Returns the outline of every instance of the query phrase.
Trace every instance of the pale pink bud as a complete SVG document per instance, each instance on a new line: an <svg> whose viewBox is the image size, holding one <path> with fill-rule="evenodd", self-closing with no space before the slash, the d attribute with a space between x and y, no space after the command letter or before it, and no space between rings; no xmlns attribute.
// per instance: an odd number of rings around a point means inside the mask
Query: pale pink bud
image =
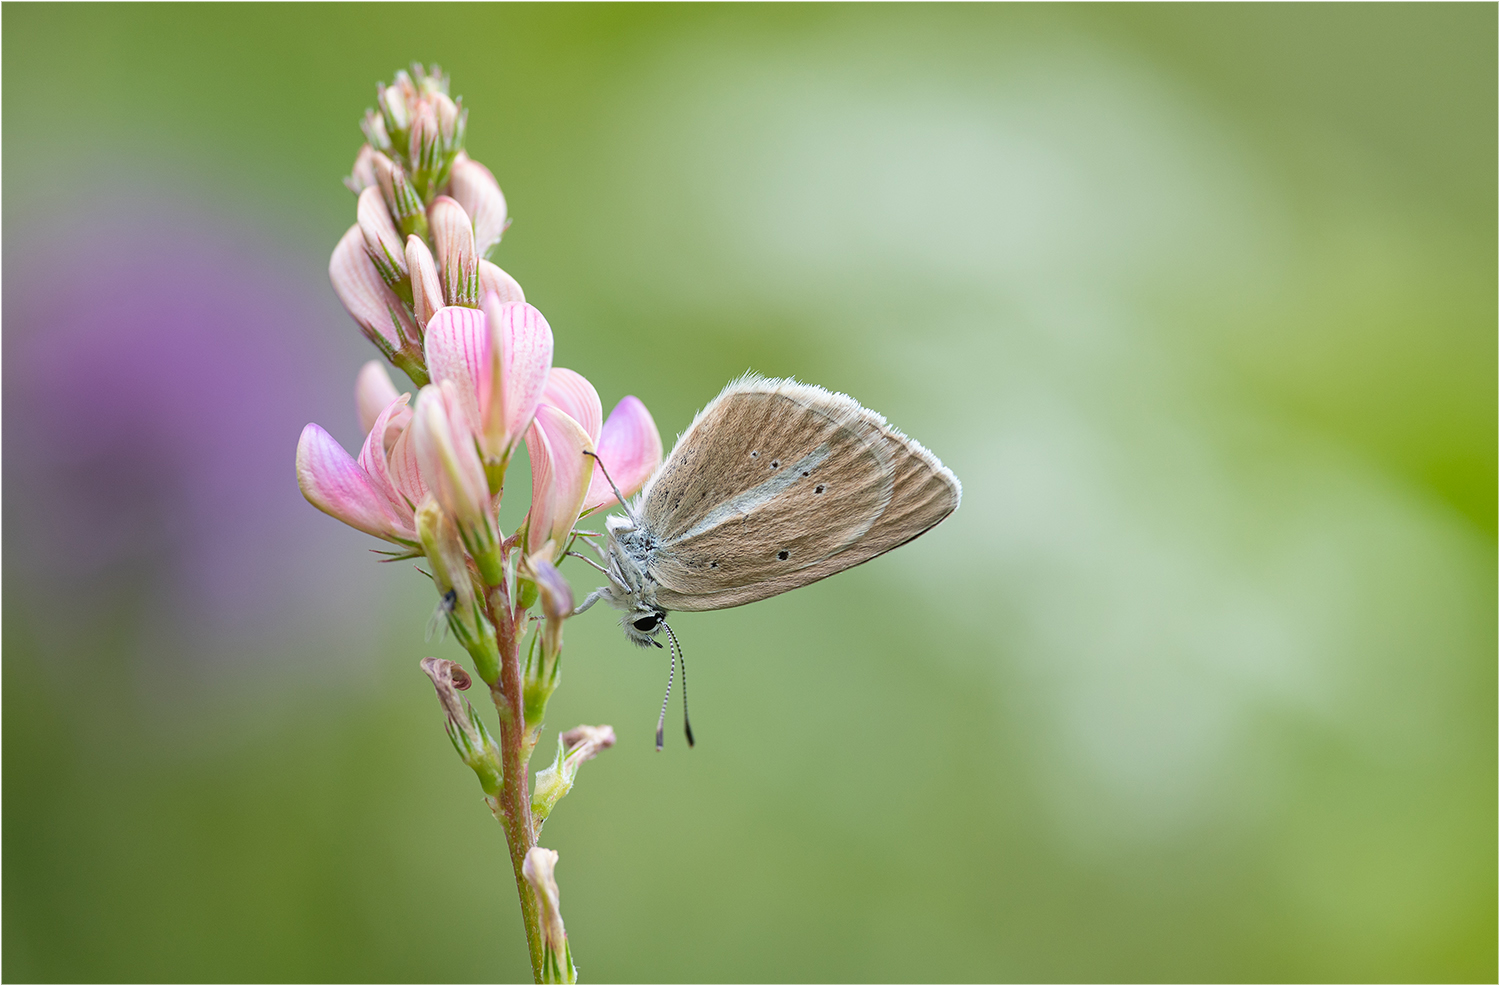
<svg viewBox="0 0 1500 986"><path fill-rule="evenodd" d="M398 516L387 498L355 460L326 431L316 424L307 424L298 442L296 466L299 487L309 502L319 509L357 529L383 539L408 546L415 545L415 530Z"/></svg>
<svg viewBox="0 0 1500 986"><path fill-rule="evenodd" d="M411 90L409 80L404 88L401 84L405 72L397 72L397 85L389 86L377 83L377 95L382 115L388 132L405 131L409 125L410 119L406 90Z"/></svg>
<svg viewBox="0 0 1500 986"><path fill-rule="evenodd" d="M439 91L432 94L431 99L436 115L440 135L445 145L451 147L456 141L462 113L459 105L444 92Z"/></svg>
<svg viewBox="0 0 1500 986"><path fill-rule="evenodd" d="M628 395L618 403L605 422L597 446L598 458L582 511L586 513L615 504L616 498L605 476L606 469L625 497L637 493L662 462L663 448L659 432L648 410L638 398Z"/></svg>
<svg viewBox="0 0 1500 986"><path fill-rule="evenodd" d="M360 192L357 209L357 223L363 235L367 252L379 273L388 285L395 286L407 277L407 266L402 241L378 187L373 185Z"/></svg>
<svg viewBox="0 0 1500 986"><path fill-rule="evenodd" d="M534 557L528 560L527 568L531 577L538 587L542 611L549 622L553 624L559 624L573 613L574 605L571 587L567 580L548 559L541 557Z"/></svg>
<svg viewBox="0 0 1500 986"><path fill-rule="evenodd" d="M457 389L450 381L424 387L419 396L416 415L411 427L421 478L443 508L455 521L465 546L478 565L488 584L496 585L504 575L499 560L497 531L484 467L476 451L472 433L466 420Z"/></svg>
<svg viewBox="0 0 1500 986"><path fill-rule="evenodd" d="M594 460L585 453L594 451L594 444L581 426L564 412L547 404L539 404L531 427L525 435L532 465L533 483L532 500L527 522L526 544L529 553L549 553L553 562L560 561L566 550L572 529L580 514L589 485Z"/></svg>
<svg viewBox="0 0 1500 986"><path fill-rule="evenodd" d="M378 360L371 360L364 364L357 377L355 389L356 406L362 430L368 435L382 411L398 398L399 394L390 377L385 364Z"/></svg>
<svg viewBox="0 0 1500 986"><path fill-rule="evenodd" d="M438 118L434 106L428 101L424 100L413 107L408 149L408 159L414 173L430 173L435 171L440 153L440 138Z"/></svg>
<svg viewBox="0 0 1500 986"><path fill-rule="evenodd" d="M477 259L472 226L468 215L458 202L447 196L438 196L427 211L444 297L448 304L478 307L479 301L477 274Z"/></svg>
<svg viewBox="0 0 1500 986"><path fill-rule="evenodd" d="M402 301L389 287L376 269L365 248L365 236L356 224L349 229L336 247L330 260L329 275L336 294L366 336L389 358L397 351L420 338L415 324Z"/></svg>
<svg viewBox="0 0 1500 986"><path fill-rule="evenodd" d="M420 237L413 235L406 239L406 262L413 295L413 305L417 323L425 331L434 313L444 305L441 285L437 271L436 262L426 244Z"/></svg>
<svg viewBox="0 0 1500 986"><path fill-rule="evenodd" d="M427 219L421 198L413 187L404 169L385 155L377 152L371 155L371 163L389 213L397 228L403 236L413 235L426 236L428 231Z"/></svg>
<svg viewBox="0 0 1500 986"><path fill-rule="evenodd" d="M522 303L504 303L493 293L482 302L488 335L487 399L480 405L484 447L491 458L503 462L525 433L535 413L548 379L553 355L553 338L549 323L535 307Z"/></svg>
<svg viewBox="0 0 1500 986"><path fill-rule="evenodd" d="M450 193L472 219L476 253L482 257L499 241L507 225L507 205L500 187L490 171L483 165L471 159L462 158L451 168Z"/></svg>
<svg viewBox="0 0 1500 986"><path fill-rule="evenodd" d="M526 301L521 287L514 278L496 265L487 260L480 259L478 266L479 270L478 277L481 298L494 294L501 303L518 303Z"/></svg>
<svg viewBox="0 0 1500 986"><path fill-rule="evenodd" d="M382 116L371 110L367 110L360 124L362 130L365 134L370 145L375 151L388 152L393 148Z"/></svg>
<svg viewBox="0 0 1500 986"><path fill-rule="evenodd" d="M365 188L378 186L378 181L373 164L373 156L375 152L370 143L361 146L352 169L351 175L345 179L345 185L358 196Z"/></svg>

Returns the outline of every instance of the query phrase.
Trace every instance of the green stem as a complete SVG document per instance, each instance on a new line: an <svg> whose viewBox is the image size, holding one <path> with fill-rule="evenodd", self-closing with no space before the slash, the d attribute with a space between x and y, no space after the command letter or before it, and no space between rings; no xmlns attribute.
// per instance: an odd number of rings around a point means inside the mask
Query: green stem
<svg viewBox="0 0 1500 986"><path fill-rule="evenodd" d="M517 888L535 983L543 980L543 952L539 908L535 895L522 873L527 852L535 845L529 795L523 689L519 652L522 635L516 632L516 619L503 585L491 590L488 602L490 619L496 627L501 660L498 687L491 686L491 695L499 715L501 731L500 746L504 775L500 806Z"/></svg>

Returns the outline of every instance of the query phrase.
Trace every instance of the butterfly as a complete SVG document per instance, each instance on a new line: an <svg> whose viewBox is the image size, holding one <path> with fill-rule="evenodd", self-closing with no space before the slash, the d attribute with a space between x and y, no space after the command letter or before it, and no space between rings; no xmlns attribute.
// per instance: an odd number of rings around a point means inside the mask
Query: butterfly
<svg viewBox="0 0 1500 986"><path fill-rule="evenodd" d="M695 419L632 503L606 521L605 573L610 583L590 593L575 612L582 612L600 600L625 611L620 624L629 640L648 647L664 629L677 652L681 652L666 620L668 612L718 610L758 601L811 583L879 556L923 534L956 510L962 494L959 480L933 454L850 397L796 381L748 375L730 383Z"/></svg>

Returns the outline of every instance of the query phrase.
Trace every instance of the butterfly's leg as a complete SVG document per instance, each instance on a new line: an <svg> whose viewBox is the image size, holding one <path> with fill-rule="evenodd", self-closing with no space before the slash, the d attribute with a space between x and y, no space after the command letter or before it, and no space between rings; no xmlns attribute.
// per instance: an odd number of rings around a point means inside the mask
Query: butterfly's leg
<svg viewBox="0 0 1500 986"><path fill-rule="evenodd" d="M613 588L609 586L605 586L592 591L579 606L575 608L571 615L576 616L584 612L601 599L613 596L614 592Z"/></svg>
<svg viewBox="0 0 1500 986"><path fill-rule="evenodd" d="M601 561L605 560L605 556L603 551L599 546L588 540L579 532L574 532L575 538L570 544L570 548L575 545L579 547L586 547L592 550Z"/></svg>

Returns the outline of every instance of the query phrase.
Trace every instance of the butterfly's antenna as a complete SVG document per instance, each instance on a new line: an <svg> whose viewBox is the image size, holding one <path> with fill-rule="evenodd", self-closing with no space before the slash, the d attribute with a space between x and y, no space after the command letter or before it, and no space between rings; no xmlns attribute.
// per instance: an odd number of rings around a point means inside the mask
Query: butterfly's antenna
<svg viewBox="0 0 1500 986"><path fill-rule="evenodd" d="M684 715L684 726L687 742L690 748L695 745L693 732L691 727L688 709L688 701L686 691L686 676L685 655L670 626L663 621L662 625L669 637L670 641L677 653L682 669L682 688Z"/></svg>
<svg viewBox="0 0 1500 986"><path fill-rule="evenodd" d="M663 739L665 714L667 709L674 677L676 664L676 653L675 648L669 652L669 678L657 726L655 739L657 752L661 752L664 745Z"/></svg>
<svg viewBox="0 0 1500 986"><path fill-rule="evenodd" d="M619 489L610 476L601 459L596 452L584 450L583 454L592 457L596 462L620 504L632 521L637 520L626 499L621 493Z"/></svg>

